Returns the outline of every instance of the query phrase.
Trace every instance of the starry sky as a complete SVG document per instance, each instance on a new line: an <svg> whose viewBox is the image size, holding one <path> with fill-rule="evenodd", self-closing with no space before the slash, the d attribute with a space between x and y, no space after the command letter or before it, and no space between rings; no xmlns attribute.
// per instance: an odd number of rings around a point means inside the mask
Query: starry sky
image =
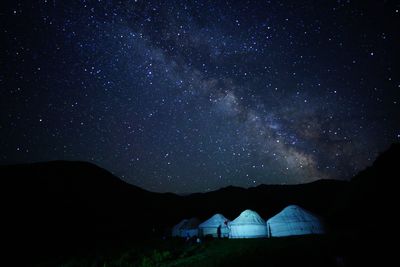
<svg viewBox="0 0 400 267"><path fill-rule="evenodd" d="M263 184L289 184L309 182L320 179L348 179L372 163L378 154L400 139L400 60L400 3L393 1L142 1L55 1L7 1L0 3L1 64L0 79L0 164L8 164L54 160L78 160L89 161L109 170L126 181L152 191L184 193L214 190L229 185L248 187Z"/></svg>

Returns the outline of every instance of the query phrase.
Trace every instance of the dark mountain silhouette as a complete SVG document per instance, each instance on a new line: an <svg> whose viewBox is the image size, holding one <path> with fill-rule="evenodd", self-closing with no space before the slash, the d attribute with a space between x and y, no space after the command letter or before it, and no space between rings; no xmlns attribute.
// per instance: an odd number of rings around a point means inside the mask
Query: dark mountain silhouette
<svg viewBox="0 0 400 267"><path fill-rule="evenodd" d="M205 218L218 212L222 213L230 219L235 219L244 209L252 209L256 211L265 219L275 214L288 205L295 203L303 206L319 214L329 215L328 214L338 193L342 191L347 184L347 182L332 180L322 180L311 183L295 185L262 185L247 189L235 187L227 187L213 192L193 194L185 197L190 205L190 209L186 211L191 216L197 216Z"/></svg>
<svg viewBox="0 0 400 267"><path fill-rule="evenodd" d="M158 208L180 197L170 194L156 194L126 183L107 171L89 163L79 162L56 161L51 162L5 166L0 166L0 173L2 196L2 217L6 226L3 228L4 234L9 235L12 242L15 246L10 250L24 251L33 257L49 254L65 254L89 248L96 244L148 237L158 225L164 210Z"/></svg>
<svg viewBox="0 0 400 267"><path fill-rule="evenodd" d="M398 208L397 203L399 202L397 181L400 176L400 144L393 144L390 149L380 155L371 166L362 171L351 180L340 195L333 209L329 219L332 226L334 226L336 231L342 235L347 234L348 238L341 249L346 252L349 260L349 265L356 266L389 266L392 262L396 260L397 253L394 252L393 241L395 241L397 236L397 220L396 212Z"/></svg>
<svg viewBox="0 0 400 267"><path fill-rule="evenodd" d="M254 209L265 219L273 215L289 204L297 204L324 217L333 231L349 231L356 234L381 227L388 217L386 213L393 205L396 194L392 194L396 179L399 175L397 166L400 158L400 144L395 144L386 152L381 154L372 166L361 172L349 182L330 180L322 180L307 184L293 185L262 185L247 189L231 186L207 193L199 193L183 196L167 193L158 193L150 192L124 182L109 172L90 163L61 161L5 166L0 166L0 171L2 198L2 217L6 225L3 229L5 235L12 237L13 245L9 246L11 250L25 253L39 260L54 255L68 254L72 251L89 248L103 244L120 243L124 241L144 239L165 234L167 229L184 218L196 217L203 220L218 212L233 220L245 209Z"/></svg>
<svg viewBox="0 0 400 267"><path fill-rule="evenodd" d="M390 149L378 156L373 165L367 168L352 178L349 184L341 194L333 211L333 216L337 219L335 223L337 226L348 227L351 225L363 232L366 228L375 229L377 225L388 224L386 218L390 217L398 200L395 190L397 189L397 181L400 176L400 144L393 144Z"/></svg>

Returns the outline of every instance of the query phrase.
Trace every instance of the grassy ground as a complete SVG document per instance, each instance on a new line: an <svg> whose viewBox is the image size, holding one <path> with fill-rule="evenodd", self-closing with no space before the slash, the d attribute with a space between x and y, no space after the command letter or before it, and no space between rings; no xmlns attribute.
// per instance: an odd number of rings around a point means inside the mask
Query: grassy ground
<svg viewBox="0 0 400 267"><path fill-rule="evenodd" d="M262 239L236 239L208 240L198 244L184 241L179 239L159 240L150 240L137 244L132 243L120 251L99 252L91 255L80 256L66 260L62 262L55 262L39 265L42 266L61 266L65 267L80 266L100 266L104 267L119 266L123 267L134 266L195 266L246 266L249 264L257 264L257 266L336 266L340 256L333 240L325 236L303 236L301 237Z"/></svg>

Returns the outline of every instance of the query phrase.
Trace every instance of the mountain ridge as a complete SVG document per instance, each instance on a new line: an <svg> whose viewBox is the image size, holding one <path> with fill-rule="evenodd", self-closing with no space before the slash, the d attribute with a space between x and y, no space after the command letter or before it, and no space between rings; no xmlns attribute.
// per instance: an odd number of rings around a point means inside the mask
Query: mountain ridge
<svg viewBox="0 0 400 267"><path fill-rule="evenodd" d="M256 210L264 220L271 217L290 204L299 205L323 217L328 223L332 231L349 231L364 233L383 223L370 220L371 214L383 216L394 205L397 194L392 194L398 171L397 167L400 159L400 144L393 144L389 150L381 154L374 163L349 181L329 180L320 180L305 184L289 185L261 185L247 189L234 186L230 186L206 193L196 193L184 196L168 193L158 193L145 190L122 180L106 170L91 163L70 161L55 161L48 163L37 163L0 166L1 200L3 220L6 226L1 229L3 236L10 235L20 243L17 248L33 258L38 257L46 258L42 251L55 255L68 253L79 248L88 248L100 244L118 243L168 235L168 229L183 218L196 217L203 221L216 213L221 213L229 219L233 219L246 209ZM41 240L40 244L35 240Z"/></svg>

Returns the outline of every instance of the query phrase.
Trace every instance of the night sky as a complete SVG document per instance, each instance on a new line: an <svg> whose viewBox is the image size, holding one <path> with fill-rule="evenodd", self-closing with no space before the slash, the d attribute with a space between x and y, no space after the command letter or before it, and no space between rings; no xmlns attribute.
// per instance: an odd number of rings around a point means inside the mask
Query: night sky
<svg viewBox="0 0 400 267"><path fill-rule="evenodd" d="M1 41L0 102L0 164L8 164L55 160L78 160L89 161L109 170L126 181L152 191L185 193L213 190L230 185L247 187L262 184L286 184L310 182L319 179L348 179L372 163L378 154L400 139L400 3L385 1L99 1L1 1L0 18Z"/></svg>

